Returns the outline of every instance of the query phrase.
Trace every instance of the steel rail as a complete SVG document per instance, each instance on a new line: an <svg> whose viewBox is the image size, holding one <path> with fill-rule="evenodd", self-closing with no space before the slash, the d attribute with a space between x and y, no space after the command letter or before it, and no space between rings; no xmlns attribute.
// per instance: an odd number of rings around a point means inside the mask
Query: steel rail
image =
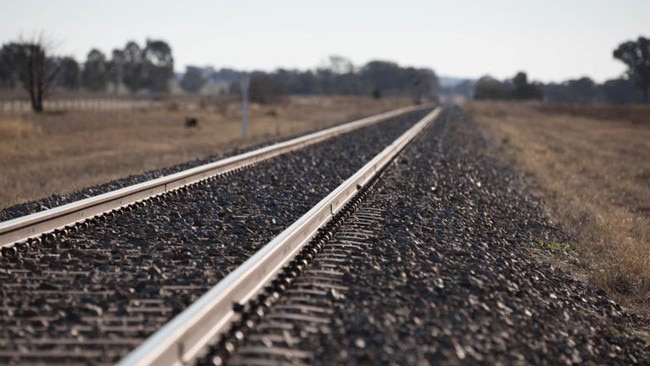
<svg viewBox="0 0 650 366"><path fill-rule="evenodd" d="M272 145L173 174L123 188L61 206L0 223L0 247L9 246L53 231L129 205L142 200L177 189L204 179L248 166L270 158L314 144L326 139L364 127L398 115L426 108L431 108L431 106L410 106L379 114Z"/></svg>
<svg viewBox="0 0 650 366"><path fill-rule="evenodd" d="M300 218L212 288L204 295L146 340L117 364L121 366L144 365L184 365L192 362L201 352L207 344L230 326L239 316L233 309L233 304L244 304L251 299L273 280L280 271L320 229L350 201L358 191L368 183L411 141L439 115L441 108L436 108L413 126L379 154Z"/></svg>

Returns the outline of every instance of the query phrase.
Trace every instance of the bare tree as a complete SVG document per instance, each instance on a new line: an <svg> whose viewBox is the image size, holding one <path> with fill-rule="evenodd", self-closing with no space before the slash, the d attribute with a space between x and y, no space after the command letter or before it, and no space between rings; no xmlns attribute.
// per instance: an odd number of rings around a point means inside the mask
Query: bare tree
<svg viewBox="0 0 650 366"><path fill-rule="evenodd" d="M54 62L49 62L47 55L47 51L50 45L42 34L29 40L21 38L15 43L11 44L14 64L18 73L18 77L23 87L29 94L32 106L32 110L37 113L43 113L43 100L45 99L48 89L56 75L58 68Z"/></svg>
<svg viewBox="0 0 650 366"><path fill-rule="evenodd" d="M345 57L337 55L330 55L327 60L323 62L323 66L319 68L330 70L334 74L338 75L347 74L354 72L354 66L351 60Z"/></svg>

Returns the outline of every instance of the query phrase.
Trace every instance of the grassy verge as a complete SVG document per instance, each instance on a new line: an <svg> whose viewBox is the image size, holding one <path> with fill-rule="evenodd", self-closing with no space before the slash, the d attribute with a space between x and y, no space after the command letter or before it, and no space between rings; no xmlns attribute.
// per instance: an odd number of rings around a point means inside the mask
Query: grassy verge
<svg viewBox="0 0 650 366"><path fill-rule="evenodd" d="M66 194L82 188L130 175L152 170L270 140L284 138L342 122L356 119L410 104L407 99L387 98L378 101L364 97L292 97L281 104L269 106L251 104L249 134L247 141L241 138L241 109L237 100L226 100L191 111L181 111L172 103L161 109L126 111L74 111L47 114L0 115L0 208L56 194ZM198 128L185 128L185 116L198 118Z"/></svg>
<svg viewBox="0 0 650 366"><path fill-rule="evenodd" d="M562 106L533 103L473 102L466 107L495 143L498 152L534 178L552 210L551 214L577 242L571 248L575 253L576 270L624 304L645 315L650 315L650 106ZM543 243L541 247L563 249L565 244Z"/></svg>

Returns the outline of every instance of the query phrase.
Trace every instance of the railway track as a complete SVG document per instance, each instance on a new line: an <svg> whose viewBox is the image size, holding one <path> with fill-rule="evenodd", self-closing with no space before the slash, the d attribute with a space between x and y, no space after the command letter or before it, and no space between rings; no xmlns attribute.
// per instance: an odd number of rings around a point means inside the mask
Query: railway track
<svg viewBox="0 0 650 366"><path fill-rule="evenodd" d="M625 312L602 291L581 282L540 258L539 241L558 242L569 240L544 215L538 200L520 191L521 175L491 157L480 129L461 108L449 108L383 171L374 164L361 168L388 145L401 149L392 142L418 120L425 124L427 111L415 112L302 149L220 178L208 180L90 223L87 228L57 235L36 245L17 245L0 255L0 364L197 364L201 365L350 364L648 364L650 346L633 331L648 320ZM381 180L365 175L379 169ZM334 200L340 192L351 199ZM349 190L339 187L346 179ZM328 222L320 230L317 221Z"/></svg>
<svg viewBox="0 0 650 366"><path fill-rule="evenodd" d="M140 343L207 290L262 247L270 239L333 188L412 123L427 114L426 108L408 108L367 119L281 144L279 148L267 148L164 178L0 224L2 251L0 273L4 311L0 319L0 363L86 364L115 362ZM269 187L280 181L285 188L292 178L282 175L291 166L305 166L305 186L294 185L285 195L293 195L296 202L282 202L280 192L273 192ZM382 128L358 129L384 120ZM335 166L339 177L324 179ZM325 218L331 216L334 207L343 202L332 202ZM240 212L233 208L247 205L249 211ZM371 149L354 142L365 139ZM278 210L289 214L276 218ZM359 181L350 192L366 182ZM315 144L333 136L330 142ZM282 159L268 159L285 153ZM256 169L241 169L254 164ZM367 174L379 168L372 166Z"/></svg>
<svg viewBox="0 0 650 366"><path fill-rule="evenodd" d="M319 342L325 333L322 329L331 326L331 317L337 302L345 297L351 278L349 270L354 260L365 261L376 239L374 228L382 219L383 209L366 205L362 202L355 202L354 211L340 220L340 226L328 233L333 237L321 246L314 246L309 257L309 265L301 269L300 274L287 280L267 292L267 297L282 289L282 284L286 283L282 296L269 306L264 305L260 300L256 307L251 307L245 316L251 327L240 321L239 329L231 332L212 348L198 362L203 365L227 364L233 365L287 364L298 365L310 365L316 363L318 356L313 343L326 348L326 342ZM337 363L332 361L320 360L321 363ZM312 337L312 342L305 341Z"/></svg>
<svg viewBox="0 0 650 366"><path fill-rule="evenodd" d="M243 333L241 329L251 328L253 324L246 324L253 313L259 317L280 297L281 293L311 262L335 231L345 217L352 213L376 178L404 147L435 119L441 110L437 109L428 114L322 200L308 212L215 286L204 296L150 338L123 361L120 365L143 365L170 364L181 365L193 361L210 342L228 329L232 339ZM316 262L320 267L329 265L325 271L312 270L310 275L323 282L325 289L321 288L312 291L298 287L298 291L324 298L342 287L331 279L341 274L331 268L334 260ZM363 232L354 231L338 239L347 238L347 242L331 244L352 248L364 244L349 238L363 238ZM300 305L295 309L319 312L328 310L311 303ZM357 223L369 225L374 222L367 217L369 213L360 213L355 218ZM234 346L227 335L221 339L223 349L230 352ZM300 313L293 313L294 317L301 317L313 321L314 317ZM339 255L329 254L344 259L348 253L344 249ZM318 287L311 278L306 287ZM280 317L292 317L287 312ZM221 356L217 356L216 363L220 363ZM252 360L239 360L245 364Z"/></svg>

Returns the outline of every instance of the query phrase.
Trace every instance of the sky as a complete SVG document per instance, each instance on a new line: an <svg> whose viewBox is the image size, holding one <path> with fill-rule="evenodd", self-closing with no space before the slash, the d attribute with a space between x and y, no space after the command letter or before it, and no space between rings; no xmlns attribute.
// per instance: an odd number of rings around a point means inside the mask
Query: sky
<svg viewBox="0 0 650 366"><path fill-rule="evenodd" d="M113 48L122 48L131 39L143 45L147 38L165 40L172 46L176 71L183 71L186 65L228 67L244 70L272 70L278 68L311 69L323 64L330 54L348 57L358 67L371 60L384 60L396 62L403 66L430 67L439 75L472 78L488 75L499 78L509 78L519 71L525 71L532 80L548 82L588 76L599 82L620 76L626 67L612 58L612 51L622 42L643 36L650 37L650 0L548 0L542 1L508 0L479 1L465 0L357 0L273 0L263 1L241 0L176 0L92 0L0 0L4 3L0 15L0 44L41 33L51 40L54 54L72 56L82 62L93 47L109 55Z"/></svg>

